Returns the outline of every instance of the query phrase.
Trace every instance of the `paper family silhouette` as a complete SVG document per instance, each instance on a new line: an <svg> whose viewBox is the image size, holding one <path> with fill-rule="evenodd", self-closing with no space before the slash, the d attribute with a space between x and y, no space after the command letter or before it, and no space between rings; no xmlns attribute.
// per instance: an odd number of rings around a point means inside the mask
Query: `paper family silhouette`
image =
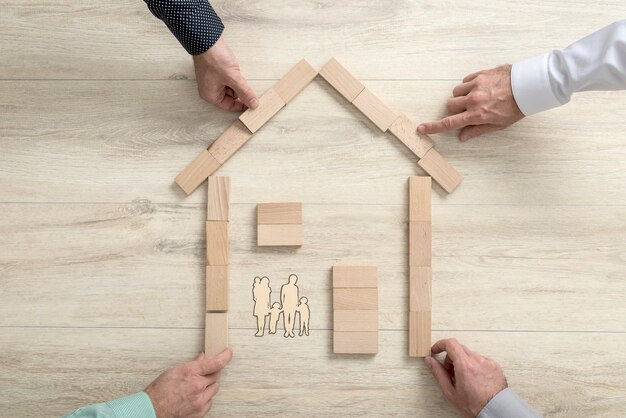
<svg viewBox="0 0 626 418"><path fill-rule="evenodd" d="M295 337L294 330L296 323L296 316L299 316L299 336L309 335L309 327L310 311L307 297L299 297L299 289L297 285L298 278L295 274L291 274L288 279L288 283L283 285L280 292L280 302L271 303L271 290L269 278L265 276L261 277L255 277L252 292L254 303L253 316L257 317L257 332L255 336L260 337L264 335L265 329L266 319L269 315L269 334L276 334L278 323L282 314L283 318L284 337Z"/></svg>

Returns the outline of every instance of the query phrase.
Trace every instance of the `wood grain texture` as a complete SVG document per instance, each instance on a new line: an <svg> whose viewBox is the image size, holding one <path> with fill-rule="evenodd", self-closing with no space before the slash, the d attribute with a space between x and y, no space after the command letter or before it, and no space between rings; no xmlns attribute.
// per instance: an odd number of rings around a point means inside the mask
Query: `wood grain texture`
<svg viewBox="0 0 626 418"><path fill-rule="evenodd" d="M333 310L373 310L377 311L379 306L378 297L378 288L333 288L332 294L333 296Z"/></svg>
<svg viewBox="0 0 626 418"><path fill-rule="evenodd" d="M206 312L213 312L228 311L230 295L229 276L229 266L206 266Z"/></svg>
<svg viewBox="0 0 626 418"><path fill-rule="evenodd" d="M213 141L209 147L208 150L215 159L222 165L243 146L253 135L248 129L240 120L236 120Z"/></svg>
<svg viewBox="0 0 626 418"><path fill-rule="evenodd" d="M409 266L431 266L432 254L432 223L424 221L409 221Z"/></svg>
<svg viewBox="0 0 626 418"><path fill-rule="evenodd" d="M333 334L333 353L338 354L376 354L378 351L378 332L369 332L361 331L345 332L335 331Z"/></svg>
<svg viewBox="0 0 626 418"><path fill-rule="evenodd" d="M408 181L409 185L409 221L417 221L432 222L432 184L431 177L425 176L411 176Z"/></svg>
<svg viewBox="0 0 626 418"><path fill-rule="evenodd" d="M229 265L229 238L228 229L229 223L226 221L206 221L206 265L211 266L225 266Z"/></svg>
<svg viewBox="0 0 626 418"><path fill-rule="evenodd" d="M212 357L220 353L229 346L229 341L228 336L229 332L228 321L228 313L224 312L207 312L205 315L205 342L204 351L206 356Z"/></svg>
<svg viewBox="0 0 626 418"><path fill-rule="evenodd" d="M257 224L303 224L302 211L302 202L281 202L279 203L261 203L257 204Z"/></svg>
<svg viewBox="0 0 626 418"><path fill-rule="evenodd" d="M418 124L410 119L407 115L401 114L395 120L389 127L389 131L407 147L414 154L419 158L421 158L432 148L434 144L431 138L426 135L422 134L417 131Z"/></svg>
<svg viewBox="0 0 626 418"><path fill-rule="evenodd" d="M389 127L397 118L397 114L386 105L371 91L367 87L361 91L361 92L354 100L352 104L371 120L381 131L386 132Z"/></svg>
<svg viewBox="0 0 626 418"><path fill-rule="evenodd" d="M409 357L425 357L431 355L431 348L432 344L431 337L431 310L423 311L413 311L409 312Z"/></svg>
<svg viewBox="0 0 626 418"><path fill-rule="evenodd" d="M256 109L249 108L240 115L239 119L252 133L256 132L266 123L279 111L285 106L285 103L278 93L272 88L269 88L262 96L258 98L259 103Z"/></svg>
<svg viewBox="0 0 626 418"><path fill-rule="evenodd" d="M281 98L287 104L307 86L317 75L317 70L310 65L305 59L302 59L283 76L273 87L276 92Z"/></svg>
<svg viewBox="0 0 626 418"><path fill-rule="evenodd" d="M332 288L378 288L378 270L377 266L369 265L334 265L332 268Z"/></svg>
<svg viewBox="0 0 626 418"><path fill-rule="evenodd" d="M265 246L271 246L298 247L303 245L303 226L300 224L257 224L257 245L262 247Z"/></svg>
<svg viewBox="0 0 626 418"><path fill-rule="evenodd" d="M357 332L361 331L368 332L378 332L378 311L374 310L333 310L333 331Z"/></svg>
<svg viewBox="0 0 626 418"><path fill-rule="evenodd" d="M142 1L114 0L105 7L93 1L0 1L0 147L0 410L7 416L61 416L78 407L140 391L166 368L193 358L203 349L206 192L185 196L171 179L238 118L199 99L191 58ZM222 375L221 390L210 414L222 417L263 416L457 416L442 396L423 362L407 357L409 286L406 177L424 174L414 154L392 136L379 132L326 83L316 79L221 168L218 174L231 176L235 190L232 207L230 338L236 357ZM433 187L433 340L453 337L502 364L510 386L546 417L624 417L626 368L617 353L626 352L626 255L626 136L624 129L626 92L588 92L576 95L567 106L527 118L509 128L460 144L453 132L435 136L437 149L467 180L450 196ZM588 1L518 3L506 1L432 3L422 2L237 2L217 0L212 3L227 27L228 41L257 94L273 86L303 54L316 69L327 63L330 51L387 104L417 123L442 118L452 90L466 74L561 48L616 19L623 0L595 3L591 14ZM344 260L363 260L380 265L380 352L374 356L332 355L332 284L330 266ZM289 340L254 337L249 286L259 271L284 279L296 269L312 308L311 336ZM299 200L307 205L307 245L300 248L257 248L255 202ZM257 365L268 353L288 360L271 363L272 374ZM45 383L33 395L33 381Z"/></svg>
<svg viewBox="0 0 626 418"><path fill-rule="evenodd" d="M175 177L176 184L187 194L191 194L199 185L205 181L207 177L211 175L221 167L220 163L218 162L208 150L204 150Z"/></svg>
<svg viewBox="0 0 626 418"><path fill-rule="evenodd" d="M229 221L230 190L230 178L223 176L209 176L207 182L207 220L212 221Z"/></svg>
<svg viewBox="0 0 626 418"><path fill-rule="evenodd" d="M365 88L361 82L346 68L334 58L333 58L321 68L319 73L321 77L325 79L329 84L347 100L352 103Z"/></svg>
<svg viewBox="0 0 626 418"><path fill-rule="evenodd" d="M453 191L459 186L463 179L463 177L438 151L432 148L426 153L426 155L418 161L418 165L428 173L443 189L449 193Z"/></svg>
<svg viewBox="0 0 626 418"><path fill-rule="evenodd" d="M428 311L432 310L432 268L425 266L410 266L409 271L409 312L416 311Z"/></svg>

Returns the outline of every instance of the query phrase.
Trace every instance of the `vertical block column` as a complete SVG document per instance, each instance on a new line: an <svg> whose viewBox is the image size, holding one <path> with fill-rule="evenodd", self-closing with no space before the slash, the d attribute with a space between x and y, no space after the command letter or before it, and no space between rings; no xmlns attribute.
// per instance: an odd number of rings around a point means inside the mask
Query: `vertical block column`
<svg viewBox="0 0 626 418"><path fill-rule="evenodd" d="M431 177L409 177L409 268L410 272L409 287L409 357L424 357L430 355L431 341L431 314L432 308L431 283L432 279L431 274L432 242L431 200L432 186Z"/></svg>
<svg viewBox="0 0 626 418"><path fill-rule="evenodd" d="M229 262L228 239L230 188L230 181L228 177L208 176L208 188L206 234L206 305L205 328L205 355L212 356L218 354L228 346L228 318L227 314L229 297Z"/></svg>
<svg viewBox="0 0 626 418"><path fill-rule="evenodd" d="M376 266L333 266L333 352L341 354L375 354L378 350L378 278Z"/></svg>

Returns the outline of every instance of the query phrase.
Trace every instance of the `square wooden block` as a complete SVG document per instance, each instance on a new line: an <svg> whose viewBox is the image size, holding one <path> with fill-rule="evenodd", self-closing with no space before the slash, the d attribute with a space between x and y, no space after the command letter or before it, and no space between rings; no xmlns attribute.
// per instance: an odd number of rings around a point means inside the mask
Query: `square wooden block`
<svg viewBox="0 0 626 418"><path fill-rule="evenodd" d="M332 266L332 286L335 288L377 288L378 284L378 270L376 266L360 266L340 265Z"/></svg>
<svg viewBox="0 0 626 418"><path fill-rule="evenodd" d="M259 106L255 109L248 109L239 116L239 118L248 129L253 133L254 133L259 129L283 107L285 106L285 103L278 93L274 89L270 88L264 95L259 98Z"/></svg>
<svg viewBox="0 0 626 418"><path fill-rule="evenodd" d="M409 266L431 266L432 250L432 227L431 222L417 221L409 221Z"/></svg>
<svg viewBox="0 0 626 418"><path fill-rule="evenodd" d="M378 351L378 332L333 332L333 352L337 354L376 354Z"/></svg>
<svg viewBox="0 0 626 418"><path fill-rule="evenodd" d="M352 103L364 88L364 85L348 71L333 57L320 71L319 74L336 90L350 102Z"/></svg>
<svg viewBox="0 0 626 418"><path fill-rule="evenodd" d="M427 176L413 176L409 178L409 221L421 221L430 222L432 217L431 211L432 203L432 184L431 177Z"/></svg>
<svg viewBox="0 0 626 418"><path fill-rule="evenodd" d="M409 313L409 357L425 357L431 355L431 311L416 311Z"/></svg>
<svg viewBox="0 0 626 418"><path fill-rule="evenodd" d="M208 357L214 357L228 347L228 313L215 313L211 312L205 314L205 355Z"/></svg>
<svg viewBox="0 0 626 418"><path fill-rule="evenodd" d="M222 165L243 146L253 135L251 131L239 120L237 120L232 124L212 143L208 149L215 159Z"/></svg>
<svg viewBox="0 0 626 418"><path fill-rule="evenodd" d="M389 108L376 96L369 90L366 87L356 98L352 103L382 131L385 132L393 122L397 119L397 115Z"/></svg>
<svg viewBox="0 0 626 418"><path fill-rule="evenodd" d="M214 312L227 311L229 304L229 266L206 266L206 312Z"/></svg>
<svg viewBox="0 0 626 418"><path fill-rule="evenodd" d="M303 243L303 228L302 224L257 224L257 246L301 246Z"/></svg>
<svg viewBox="0 0 626 418"><path fill-rule="evenodd" d="M453 191L463 180L463 176L451 165L432 147L426 154L425 156L418 161L418 165L428 173L443 189L449 193Z"/></svg>
<svg viewBox="0 0 626 418"><path fill-rule="evenodd" d="M279 95L285 103L288 103L314 79L317 74L317 70L310 65L305 59L303 59L290 69L288 73L275 84L273 88Z"/></svg>
<svg viewBox="0 0 626 418"><path fill-rule="evenodd" d="M230 181L229 177L209 176L208 179L207 214L207 220L216 221L229 221L230 188Z"/></svg>
<svg viewBox="0 0 626 418"><path fill-rule="evenodd" d="M432 272L431 267L421 266L410 266L409 287L409 311L430 311L432 308Z"/></svg>
<svg viewBox="0 0 626 418"><path fill-rule="evenodd" d="M333 288L333 311L344 310L378 310L378 289L374 288Z"/></svg>
<svg viewBox="0 0 626 418"><path fill-rule="evenodd" d="M206 243L207 265L212 266L227 266L229 263L228 236L228 222L224 221L206 221Z"/></svg>
<svg viewBox="0 0 626 418"><path fill-rule="evenodd" d="M333 313L333 331L340 331L353 332L360 331L378 331L378 310L335 310Z"/></svg>
<svg viewBox="0 0 626 418"><path fill-rule="evenodd" d="M213 173L219 169L221 165L208 150L203 150L186 168L177 175L175 181L182 190L188 195L190 194Z"/></svg>
<svg viewBox="0 0 626 418"><path fill-rule="evenodd" d="M407 147L414 154L421 159L433 146L433 142L431 138L426 135L419 133L417 129L418 124L414 122L405 115L400 115L389 127L389 131Z"/></svg>
<svg viewBox="0 0 626 418"><path fill-rule="evenodd" d="M259 203L257 206L257 224L302 224L302 202L285 202L283 203Z"/></svg>

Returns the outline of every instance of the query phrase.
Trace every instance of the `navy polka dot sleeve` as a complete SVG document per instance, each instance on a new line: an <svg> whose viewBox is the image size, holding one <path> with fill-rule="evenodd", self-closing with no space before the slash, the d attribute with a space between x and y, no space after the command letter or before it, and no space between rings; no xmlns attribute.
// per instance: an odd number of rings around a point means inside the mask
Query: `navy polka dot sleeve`
<svg viewBox="0 0 626 418"><path fill-rule="evenodd" d="M224 26L221 20L207 0L144 0L152 13L158 18L163 21L189 54L194 55L200 54L212 47L215 42L219 39L223 31Z"/></svg>

